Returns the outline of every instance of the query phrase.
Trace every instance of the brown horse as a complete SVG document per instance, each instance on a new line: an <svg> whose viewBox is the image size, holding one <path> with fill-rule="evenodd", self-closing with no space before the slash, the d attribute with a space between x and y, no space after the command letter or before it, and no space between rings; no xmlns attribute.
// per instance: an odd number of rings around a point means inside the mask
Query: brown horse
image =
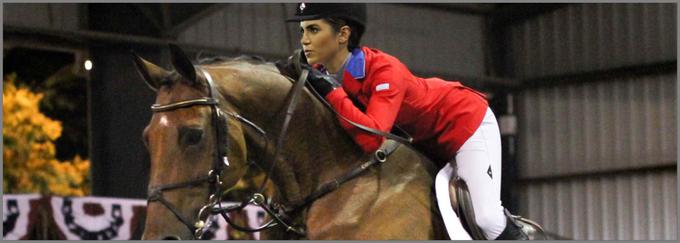
<svg viewBox="0 0 680 243"><path fill-rule="evenodd" d="M341 127L333 113L306 89L301 93L280 153L274 160L273 145L279 134L293 82L281 74L273 64L246 58L237 58L211 64L194 66L181 50L171 46L172 60L175 71L168 71L136 56L135 60L138 70L146 82L157 94L156 102L161 108L157 108L144 132L145 141L151 160L149 187L154 194L163 198L149 201L143 239L161 239L168 238L191 239L194 234L185 225L198 221L199 210L205 205L212 190L230 188L247 173L248 161L254 161L264 168L272 168L271 178L277 194L271 200L283 205L301 200L323 184L357 167L373 156L362 152ZM279 225L263 231L262 238L276 239L448 239L433 194L433 181L438 168L435 164L409 146L401 145L389 157L386 162L373 167L288 217L289 222L305 226L305 235L296 234ZM224 126L227 130L226 143L228 162L217 188L210 188L208 180L201 180L215 164L213 156L218 148L216 126ZM224 124L214 125L214 109L242 116L263 129L266 137L234 118L220 119ZM209 102L187 104L181 102L213 96L217 101L216 108ZM153 190L161 185L176 185L170 190ZM169 108L161 105L183 103ZM209 78L214 86L210 94Z"/></svg>

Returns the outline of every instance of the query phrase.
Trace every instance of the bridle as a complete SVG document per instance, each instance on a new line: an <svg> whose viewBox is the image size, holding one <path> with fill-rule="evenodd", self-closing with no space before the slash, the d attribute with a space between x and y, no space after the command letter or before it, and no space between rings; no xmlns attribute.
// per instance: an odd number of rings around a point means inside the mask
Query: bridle
<svg viewBox="0 0 680 243"><path fill-rule="evenodd" d="M212 214L221 214L230 225L239 230L249 232L259 231L282 224L290 231L300 234L304 234L303 230L288 225L274 208L261 192L264 187L264 182L259 193L255 193L248 199L237 205L224 208L220 205L223 193L221 179L226 168L230 167L228 159L228 134L226 120L231 117L253 128L260 134L266 137L266 132L252 122L236 113L222 110L219 106L218 92L215 87L214 81L208 72L199 66L195 67L204 74L208 88L208 97L186 100L168 104L152 104L151 109L154 113L170 111L196 106L208 106L211 110L211 122L214 128L216 149L215 150L212 168L205 176L188 181L157 186L150 186L147 201L160 203L172 212L193 234L199 240L207 228L205 223ZM166 191L189 187L195 187L205 183L209 183L209 192L208 203L199 210L197 221L193 223L182 215L180 211L171 203L164 198L162 193ZM240 210L252 202L262 208L273 218L269 222L255 229L240 226L234 223L227 214L230 212ZM288 110L294 110L296 91L289 104ZM301 76L301 86L305 83L307 72ZM290 119L288 115L284 122L284 131L288 124ZM278 151L280 147L279 143L275 151ZM292 115L292 111L287 113ZM266 177L269 178L269 172ZM284 135L285 131L280 135Z"/></svg>
<svg viewBox="0 0 680 243"><path fill-rule="evenodd" d="M211 122L214 129L216 146L212 168L205 176L188 181L149 187L147 202L159 202L172 212L193 234L196 239L200 239L208 228L206 223L211 215L219 214L235 229L246 232L255 232L281 225L288 231L301 235L306 235L304 226L294 226L286 222L291 219L288 215L306 207L319 198L338 188L341 184L358 176L372 166L385 162L388 156L399 146L399 142L410 142L411 138L405 139L392 134L382 132L345 120L361 129L394 140L387 140L374 154L370 159L352 170L322 185L301 201L293 202L288 205L276 204L266 198L263 193L265 184L269 178L274 165L272 164L259 191L240 203L229 207L222 207L221 202L223 192L221 179L225 171L229 166L228 155L227 126L224 126L228 118L232 118L255 129L258 133L266 138L265 131L252 122L236 113L222 110L219 106L218 92L215 87L213 79L207 71L199 66L195 66L205 77L208 88L208 97L186 100L168 104L152 104L151 109L154 113L170 111L196 106L208 106L211 110ZM201 207L197 216L197 221L193 223L182 215L176 207L164 198L162 193L166 191L189 187L195 187L205 183L209 183L209 190L208 203ZM271 218L268 222L256 228L251 228L238 225L229 217L228 213L241 210L249 204L253 204L262 208ZM274 164L280 150L300 92L305 85L309 70L301 69L301 75L290 91L287 108L282 127L274 152ZM314 91L315 95L319 95ZM292 82L294 81L287 77Z"/></svg>

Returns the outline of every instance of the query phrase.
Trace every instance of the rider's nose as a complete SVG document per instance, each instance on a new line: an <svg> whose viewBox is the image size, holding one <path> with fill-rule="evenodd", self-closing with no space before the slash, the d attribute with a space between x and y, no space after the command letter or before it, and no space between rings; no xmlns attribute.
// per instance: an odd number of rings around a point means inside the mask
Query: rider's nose
<svg viewBox="0 0 680 243"><path fill-rule="evenodd" d="M170 235L172 236L167 236L162 238L162 240L181 240L181 238L180 237L175 235Z"/></svg>

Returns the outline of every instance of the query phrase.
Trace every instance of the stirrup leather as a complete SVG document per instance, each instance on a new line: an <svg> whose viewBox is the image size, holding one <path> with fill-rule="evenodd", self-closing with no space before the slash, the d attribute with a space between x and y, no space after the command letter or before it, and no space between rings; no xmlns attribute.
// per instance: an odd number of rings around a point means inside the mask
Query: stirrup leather
<svg viewBox="0 0 680 243"><path fill-rule="evenodd" d="M451 198L451 202L454 210L461 219L464 227L474 240L488 240L479 226L476 224L473 206L467 185L460 177L454 176L451 181L449 193ZM506 208L504 212L509 222L514 224L523 231L530 240L548 240L547 235L539 224L534 221L527 219L517 215L512 215Z"/></svg>
<svg viewBox="0 0 680 243"><path fill-rule="evenodd" d="M463 226L474 240L487 240L487 239L480 227L476 224L473 206L470 194L467 186L464 180L458 176L454 176L451 181L449 189L449 192L451 200L451 204L453 208L456 213L461 219Z"/></svg>

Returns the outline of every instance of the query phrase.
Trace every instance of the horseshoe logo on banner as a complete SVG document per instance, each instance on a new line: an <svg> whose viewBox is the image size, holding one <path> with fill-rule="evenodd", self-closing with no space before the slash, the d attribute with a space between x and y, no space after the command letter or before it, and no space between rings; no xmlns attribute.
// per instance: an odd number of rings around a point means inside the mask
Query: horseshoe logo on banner
<svg viewBox="0 0 680 243"><path fill-rule="evenodd" d="M37 221L38 215L38 210L33 210L40 204L41 196L37 194L22 194L18 195L3 195L3 240L19 240L26 239L27 235Z"/></svg>
<svg viewBox="0 0 680 243"><path fill-rule="evenodd" d="M3 237L7 235L8 233L13 231L15 227L20 214L20 210L18 206L17 201L14 199L10 199L5 202L7 205L7 209L3 214L6 219L4 219L3 224Z"/></svg>
<svg viewBox="0 0 680 243"><path fill-rule="evenodd" d="M145 206L146 201L142 200L90 197L53 197L51 201L51 207L54 221L60 231L59 232L66 240L128 240L133 238L139 220L136 208Z"/></svg>
<svg viewBox="0 0 680 243"><path fill-rule="evenodd" d="M72 202L71 198L64 198L62 209L62 213L64 216L64 221L67 226L68 230L72 233L78 235L81 239L86 240L110 240L117 236L119 227L123 224L124 220L123 221L121 210L121 206L117 204L112 205L111 215L111 219L109 227L100 230L92 231L88 230L84 228L80 225L75 222L75 216L73 215Z"/></svg>

